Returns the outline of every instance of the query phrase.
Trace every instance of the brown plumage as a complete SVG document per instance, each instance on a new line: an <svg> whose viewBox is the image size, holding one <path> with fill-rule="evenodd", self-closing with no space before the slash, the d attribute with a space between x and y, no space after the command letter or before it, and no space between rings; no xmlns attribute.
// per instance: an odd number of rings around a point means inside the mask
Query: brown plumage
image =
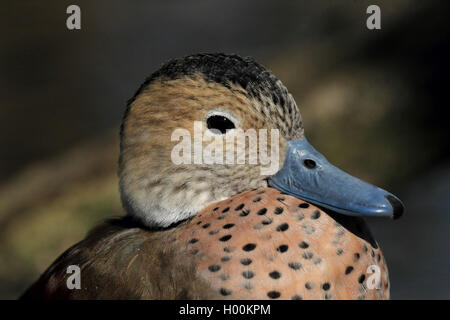
<svg viewBox="0 0 450 320"><path fill-rule="evenodd" d="M242 129L279 129L280 164L284 162L287 141L303 139L303 127L298 107L289 92L274 75L252 60L233 55L207 54L191 56L169 62L147 80L130 101L121 127L121 151L119 163L120 188L122 200L127 213L125 218L108 221L92 230L85 239L64 252L25 293L22 298L67 299L378 299L389 298L388 272L381 252L360 218L345 216L319 208L267 186L268 175L261 175L261 164L174 164L170 157L175 143L170 137L176 128L183 128L193 135L193 121L205 121L212 112L218 112L234 119L236 126ZM81 289L67 289L68 265L78 265L81 270ZM380 289L367 288L368 268L373 264L381 269ZM236 154L244 153L248 157L248 150L235 144Z"/></svg>
<svg viewBox="0 0 450 320"><path fill-rule="evenodd" d="M186 253L176 250L173 245L167 246L175 229L156 231L149 231L139 227L125 219L108 221L93 229L84 240L73 246L60 256L47 270L23 295L22 299L163 299L205 299L213 294L213 290L203 281L197 277L195 265L193 259L186 259ZM69 265L78 265L81 270L81 289L68 289L66 283L68 276L66 270Z"/></svg>
<svg viewBox="0 0 450 320"><path fill-rule="evenodd" d="M111 221L93 230L87 238L64 253L26 294L24 298L40 297L50 299L275 299L389 299L389 285L388 274L383 255L361 219L328 214L312 205L271 188L265 188L246 192L207 207L188 222L168 230L150 231L128 225L126 220ZM70 290L65 286L67 265L78 264L82 271L82 290ZM365 283L368 267L374 264L381 269L380 289L368 289Z"/></svg>

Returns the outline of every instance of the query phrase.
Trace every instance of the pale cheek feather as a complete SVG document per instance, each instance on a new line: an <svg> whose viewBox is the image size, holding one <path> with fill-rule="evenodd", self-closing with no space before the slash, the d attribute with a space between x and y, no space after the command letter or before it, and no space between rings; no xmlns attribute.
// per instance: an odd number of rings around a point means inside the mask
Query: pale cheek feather
<svg viewBox="0 0 450 320"><path fill-rule="evenodd" d="M259 165L248 165L250 153L258 158L258 151L239 148L235 139L228 141L224 139L223 146L229 148L232 143L237 154L245 154L246 165L201 167L195 166L176 166L170 161L171 149L174 144L170 142L171 132L177 128L187 129L193 137L193 121L203 121L210 110L222 110L232 113L244 131L249 128L255 129L279 127L284 134L289 134L284 123L280 119L287 116L267 99L262 99L263 103L249 99L242 88L234 87L232 91L218 84L206 82L201 78L195 76L170 81L165 84L159 82L149 85L133 103L124 127L124 134L122 144L121 177L121 189L130 203L128 207L135 209L128 214L136 215L148 225L167 225L193 215L210 203L249 189L267 185L265 177L260 174ZM282 138L280 154L284 154L284 138ZM214 146L215 141L203 144ZM270 108L275 108L276 112L269 113ZM272 115L273 123L267 123ZM268 119L264 117L265 113L269 115ZM293 106L297 108L294 101ZM203 132L207 131L205 126Z"/></svg>

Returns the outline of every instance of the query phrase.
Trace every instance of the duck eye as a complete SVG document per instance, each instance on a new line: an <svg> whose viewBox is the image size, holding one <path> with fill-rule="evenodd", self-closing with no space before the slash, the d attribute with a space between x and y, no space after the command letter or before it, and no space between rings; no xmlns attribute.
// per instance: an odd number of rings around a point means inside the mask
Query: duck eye
<svg viewBox="0 0 450 320"><path fill-rule="evenodd" d="M206 121L208 130L209 129L214 129L220 131L221 134L225 134L226 130L230 130L235 128L235 125L231 120L224 116L220 115L211 115Z"/></svg>
<svg viewBox="0 0 450 320"><path fill-rule="evenodd" d="M309 169L314 169L316 166L316 162L313 160L309 159L305 159L303 162L304 166Z"/></svg>

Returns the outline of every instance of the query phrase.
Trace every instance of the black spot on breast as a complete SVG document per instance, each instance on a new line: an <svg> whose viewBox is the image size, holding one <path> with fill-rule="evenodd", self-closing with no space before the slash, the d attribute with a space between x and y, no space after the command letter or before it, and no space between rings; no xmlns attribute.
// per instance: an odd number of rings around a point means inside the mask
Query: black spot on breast
<svg viewBox="0 0 450 320"><path fill-rule="evenodd" d="M260 198L259 196L255 198L254 197L253 202L257 202L261 201L261 196Z"/></svg>
<svg viewBox="0 0 450 320"><path fill-rule="evenodd" d="M276 207L274 211L274 214L280 215L279 214L283 213L283 208L281 207Z"/></svg>
<svg viewBox="0 0 450 320"><path fill-rule="evenodd" d="M244 258L240 260L241 264L247 266L251 264L252 262L252 260L248 258Z"/></svg>
<svg viewBox="0 0 450 320"><path fill-rule="evenodd" d="M312 290L314 288L314 284L311 282L306 282L305 284L305 288L309 290Z"/></svg>
<svg viewBox="0 0 450 320"><path fill-rule="evenodd" d="M284 232L284 231L288 230L289 226L287 223L284 223L282 224L278 226L277 226L276 230L280 232Z"/></svg>
<svg viewBox="0 0 450 320"><path fill-rule="evenodd" d="M269 291L267 294L268 297L272 299L276 299L280 297L281 296L280 292L276 291Z"/></svg>
<svg viewBox="0 0 450 320"><path fill-rule="evenodd" d="M267 209L265 208L260 209L257 213L259 215L265 215L267 213Z"/></svg>
<svg viewBox="0 0 450 320"><path fill-rule="evenodd" d="M359 253L355 253L354 256L354 260L357 261L360 259L360 254Z"/></svg>
<svg viewBox="0 0 450 320"><path fill-rule="evenodd" d="M241 217L247 216L250 212L250 210L244 209L240 214Z"/></svg>
<svg viewBox="0 0 450 320"><path fill-rule="evenodd" d="M232 291L228 289L222 288L220 290L220 294L224 296L226 296L231 295Z"/></svg>
<svg viewBox="0 0 450 320"><path fill-rule="evenodd" d="M199 241L197 240L199 239L193 238L189 240L189 244L193 244Z"/></svg>
<svg viewBox="0 0 450 320"><path fill-rule="evenodd" d="M278 201L283 202L285 199L285 197L278 197L277 199Z"/></svg>
<svg viewBox="0 0 450 320"><path fill-rule="evenodd" d="M219 265L211 265L208 267L209 271L214 272L216 272L220 270L221 268L221 266Z"/></svg>
<svg viewBox="0 0 450 320"><path fill-rule="evenodd" d="M288 249L288 245L280 245L277 249L278 252L283 253L287 251Z"/></svg>
<svg viewBox="0 0 450 320"><path fill-rule="evenodd" d="M230 209L230 207L227 207L223 209L222 212L223 213L225 213L229 211Z"/></svg>
<svg viewBox="0 0 450 320"><path fill-rule="evenodd" d="M306 203L302 203L297 206L300 208L308 208L309 206L310 205Z"/></svg>
<svg viewBox="0 0 450 320"><path fill-rule="evenodd" d="M219 240L223 242L227 241L233 237L230 235L226 235L222 237L219 239Z"/></svg>
<svg viewBox="0 0 450 320"><path fill-rule="evenodd" d="M221 261L224 262L228 262L231 258L229 256L225 256L221 258Z"/></svg>
<svg viewBox="0 0 450 320"><path fill-rule="evenodd" d="M358 279L358 281L360 284L364 282L365 278L365 275L363 274L362 273Z"/></svg>
<svg viewBox="0 0 450 320"><path fill-rule="evenodd" d="M247 279L250 279L254 277L254 273L251 271L244 271L243 273L242 271L242 276Z"/></svg>
<svg viewBox="0 0 450 320"><path fill-rule="evenodd" d="M268 219L264 219L262 222L263 225L268 225L272 223L274 221L270 218L266 218Z"/></svg>
<svg viewBox="0 0 450 320"><path fill-rule="evenodd" d="M307 242L303 241L301 242L300 242L299 246L300 248L305 249L309 247L309 244Z"/></svg>
<svg viewBox="0 0 450 320"><path fill-rule="evenodd" d="M210 225L210 223L207 223L201 227L204 229L205 229L209 227Z"/></svg>
<svg viewBox="0 0 450 320"><path fill-rule="evenodd" d="M278 271L273 271L269 273L269 276L273 279L278 279L282 276L281 275Z"/></svg>
<svg viewBox="0 0 450 320"><path fill-rule="evenodd" d="M331 287L329 283L325 283L322 285L322 289L325 291L328 291L330 288Z"/></svg>
<svg viewBox="0 0 450 320"><path fill-rule="evenodd" d="M256 248L256 244L250 243L247 244L242 247L243 250L248 252L254 250Z"/></svg>
<svg viewBox="0 0 450 320"><path fill-rule="evenodd" d="M235 210L236 211L238 211L244 208L244 204L242 203L236 207Z"/></svg>
<svg viewBox="0 0 450 320"><path fill-rule="evenodd" d="M214 235L218 233L220 231L218 230L213 230L209 232L210 235Z"/></svg>
<svg viewBox="0 0 450 320"><path fill-rule="evenodd" d="M337 256L338 255L342 255L343 251L344 252L342 248L338 248L336 251Z"/></svg>
<svg viewBox="0 0 450 320"><path fill-rule="evenodd" d="M294 270L298 270L303 266L300 263L296 262L291 262L287 265Z"/></svg>
<svg viewBox="0 0 450 320"><path fill-rule="evenodd" d="M295 295L291 297L291 300L302 300L302 297L299 295Z"/></svg>
<svg viewBox="0 0 450 320"><path fill-rule="evenodd" d="M225 229L229 229L233 227L235 225L231 223L229 224L227 224L222 227Z"/></svg>
<svg viewBox="0 0 450 320"><path fill-rule="evenodd" d="M346 276L347 275L351 273L354 269L353 266L348 266L345 271Z"/></svg>
<svg viewBox="0 0 450 320"><path fill-rule="evenodd" d="M311 215L311 219L312 219L314 220L319 218L321 214L319 210L315 210Z"/></svg>

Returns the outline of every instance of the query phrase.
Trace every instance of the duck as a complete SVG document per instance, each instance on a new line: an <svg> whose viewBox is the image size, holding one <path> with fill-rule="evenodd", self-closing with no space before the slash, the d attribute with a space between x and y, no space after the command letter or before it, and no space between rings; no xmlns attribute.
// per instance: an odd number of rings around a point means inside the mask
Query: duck
<svg viewBox="0 0 450 320"><path fill-rule="evenodd" d="M220 53L202 53L169 60L147 78L128 102L120 129L120 152L118 170L120 195L125 213L123 217L110 219L93 228L83 240L66 250L22 295L22 299L323 299L390 299L388 270L383 253L371 234L363 217L400 217L405 209L400 199L387 191L361 180L335 167L309 143L305 136L300 110L293 97L279 79L270 71L250 57ZM246 160L266 149L274 153L275 170L268 170L267 161L225 161L218 156L229 146ZM250 146L250 133L256 133L260 138L270 131L274 133L264 147L261 143L253 151L232 139L242 132L246 133ZM75 288L68 285L71 265L80 269L80 286ZM208 147L211 152L208 157L204 152Z"/></svg>

